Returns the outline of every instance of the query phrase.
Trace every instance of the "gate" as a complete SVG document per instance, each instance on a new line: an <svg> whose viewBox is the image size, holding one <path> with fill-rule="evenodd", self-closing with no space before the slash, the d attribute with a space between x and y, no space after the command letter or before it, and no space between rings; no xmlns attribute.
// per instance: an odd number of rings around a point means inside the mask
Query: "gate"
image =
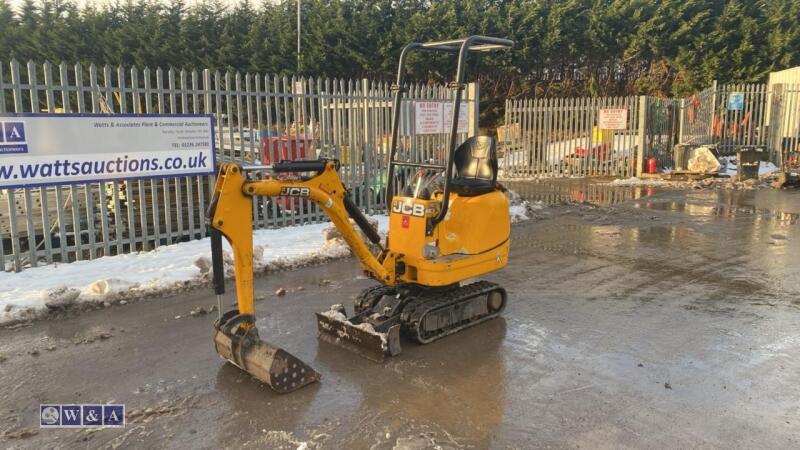
<svg viewBox="0 0 800 450"><path fill-rule="evenodd" d="M577 176L600 176L631 177L641 174L645 158L655 157L662 169L671 165L671 150L677 138L679 105L675 100L649 97L606 97L596 98L510 100L506 102L506 120L502 142L501 167L505 178ZM616 116L613 122L604 120L604 116L612 114Z"/></svg>
<svg viewBox="0 0 800 450"><path fill-rule="evenodd" d="M789 166L797 166L800 161L800 84L775 84L771 93L769 112L770 146L774 152L773 161L784 170Z"/></svg>
<svg viewBox="0 0 800 450"><path fill-rule="evenodd" d="M641 97L641 101L646 106L645 113L641 119L645 127L641 131L642 139L641 146L644 150L642 160L645 166L649 158L655 158L657 168L659 172L673 167L673 149L679 138L680 102L674 99L650 97Z"/></svg>
<svg viewBox="0 0 800 450"><path fill-rule="evenodd" d="M613 97L609 98L539 99L510 100L506 102L506 129L519 129L517 133L507 133L508 139L502 143L501 166L504 177L512 178L525 177L580 176L630 176L635 172L634 163L636 156L638 113L638 103L635 97ZM624 124L617 130L602 130L597 126L601 109L613 109L622 110Z"/></svg>
<svg viewBox="0 0 800 450"><path fill-rule="evenodd" d="M728 84L720 87L715 95L716 103L711 125L711 143L716 144L719 156L731 156L736 154L736 147L744 145L766 146L768 142L766 111L768 93L767 84Z"/></svg>

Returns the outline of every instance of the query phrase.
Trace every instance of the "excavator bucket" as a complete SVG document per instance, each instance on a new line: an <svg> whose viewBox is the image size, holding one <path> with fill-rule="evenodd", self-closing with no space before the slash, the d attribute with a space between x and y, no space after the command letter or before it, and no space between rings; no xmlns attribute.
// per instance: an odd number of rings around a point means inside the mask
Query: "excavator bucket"
<svg viewBox="0 0 800 450"><path fill-rule="evenodd" d="M266 384L279 393L285 393L293 391L320 379L320 374L297 358L284 350L271 346L259 338L254 316L250 314L241 314L237 308L222 314L214 324L215 331L214 342L216 351L221 357ZM210 232L214 289L218 299L218 308L222 308L221 297L225 291L225 286L222 244L222 235L218 230L211 228ZM216 207L216 199L210 211Z"/></svg>
<svg viewBox="0 0 800 450"><path fill-rule="evenodd" d="M387 356L395 356L401 352L400 339L400 324L390 324L380 325L376 328L374 324L367 322L364 314L347 318L343 305L333 305L329 311L316 313L319 337L324 341L354 352L376 362L383 362Z"/></svg>
<svg viewBox="0 0 800 450"><path fill-rule="evenodd" d="M269 386L277 392L282 393L290 392L312 383L320 379L320 374L296 357L259 339L255 326L251 326L234 331L224 323L221 327L218 322L214 325L217 330L214 340L216 351L221 357Z"/></svg>

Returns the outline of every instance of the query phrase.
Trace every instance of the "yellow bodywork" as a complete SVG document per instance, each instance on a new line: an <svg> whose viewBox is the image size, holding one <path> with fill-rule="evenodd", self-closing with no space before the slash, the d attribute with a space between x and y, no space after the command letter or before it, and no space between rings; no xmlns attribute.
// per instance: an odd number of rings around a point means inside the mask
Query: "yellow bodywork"
<svg viewBox="0 0 800 450"><path fill-rule="evenodd" d="M510 228L507 199L502 192L496 191L478 196L463 197L453 193L450 197L450 206L447 214L430 235L426 235L427 219L437 216L440 196L428 201L404 197L394 197L390 214L388 243L390 251L402 256L406 271L398 276L398 280L428 286L445 286L500 269L507 264Z"/></svg>
<svg viewBox="0 0 800 450"><path fill-rule="evenodd" d="M237 164L226 164L220 170L212 198L214 206L210 224L224 235L233 249L239 314L254 314L253 266L252 200L254 196L295 196L307 198L319 205L332 221L352 250L367 275L386 285L392 286L399 282L415 283L426 286L446 286L502 268L507 264L510 226L507 200L502 192L496 191L478 196L462 197L455 193L451 194L448 215L430 233L426 233L427 221L438 213L439 197L429 200L393 197L386 247L375 256L350 221L344 203L344 197L347 193L338 176L336 162L329 161L322 172L310 178L298 180L269 179L248 181Z"/></svg>

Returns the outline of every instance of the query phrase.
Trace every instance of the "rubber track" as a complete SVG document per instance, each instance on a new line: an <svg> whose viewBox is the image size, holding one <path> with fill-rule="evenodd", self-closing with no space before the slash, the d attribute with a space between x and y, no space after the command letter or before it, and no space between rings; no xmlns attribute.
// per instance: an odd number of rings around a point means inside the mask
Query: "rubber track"
<svg viewBox="0 0 800 450"><path fill-rule="evenodd" d="M379 300L385 295L395 295L396 291L394 287L379 285L377 286L373 286L365 289L360 292L354 302L354 306L355 314L358 314L367 309L372 309Z"/></svg>
<svg viewBox="0 0 800 450"><path fill-rule="evenodd" d="M505 307L507 297L504 289L497 284L486 281L479 281L468 285L459 287L443 293L420 295L410 301L403 310L401 317L401 321L407 334L419 343L426 344L443 337L493 318L499 315ZM481 317L475 317L464 320L449 328L442 330L436 335L429 337L422 337L420 327L425 315L433 311L443 309L460 303L477 296L485 295L493 291L500 291L503 296L503 304L499 310Z"/></svg>

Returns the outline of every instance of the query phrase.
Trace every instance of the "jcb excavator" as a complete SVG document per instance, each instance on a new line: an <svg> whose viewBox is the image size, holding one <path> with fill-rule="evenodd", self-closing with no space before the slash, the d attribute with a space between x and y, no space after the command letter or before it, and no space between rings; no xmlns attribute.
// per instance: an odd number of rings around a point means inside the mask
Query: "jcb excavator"
<svg viewBox="0 0 800 450"><path fill-rule="evenodd" d="M390 216L388 236L384 242L350 197L338 175L339 163L335 160L283 161L268 167L244 167L232 163L221 165L208 213L212 252L214 290L219 297L224 293L223 235L232 246L238 308L224 313L215 323L215 347L220 356L280 392L288 392L318 380L321 375L297 358L260 340L255 323L253 276L253 196L293 196L312 200L327 214L359 260L366 274L381 284L364 290L356 300L352 317L341 304L316 315L320 337L346 347L358 349L376 361L400 353L400 334L424 344L496 317L505 307L507 295L503 288L489 281L464 282L504 267L508 261L510 225L507 199L496 181L498 167L494 139L483 136L470 138L457 147L458 118L465 78L465 66L468 53L511 48L513 41L474 35L465 39L411 44L403 49L393 90L393 118L387 182L387 208ZM447 85L453 90L453 111L449 134L449 145L444 164L411 161L398 157L400 109L405 92L405 63L410 52L418 50L458 54L455 80ZM393 193L395 171L415 172L398 195ZM278 176L259 179L251 175L255 169L268 170ZM378 250L374 255L353 222Z"/></svg>

